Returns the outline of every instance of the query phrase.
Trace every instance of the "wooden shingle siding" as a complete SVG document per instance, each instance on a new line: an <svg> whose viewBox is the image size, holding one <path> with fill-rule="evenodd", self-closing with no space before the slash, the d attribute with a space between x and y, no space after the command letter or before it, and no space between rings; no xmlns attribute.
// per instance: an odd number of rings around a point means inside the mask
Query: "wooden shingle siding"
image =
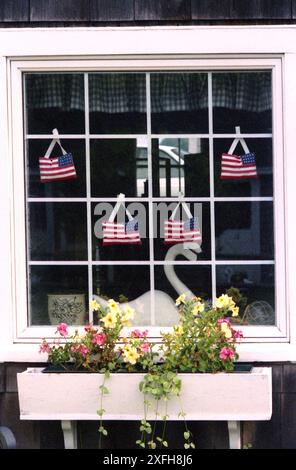
<svg viewBox="0 0 296 470"><path fill-rule="evenodd" d="M286 19L291 19L292 15L292 4L291 0L218 0L191 0L191 4L192 20L240 20L260 20L264 19L268 20L275 19L281 20ZM292 1L296 4L295 0Z"/></svg>
<svg viewBox="0 0 296 470"><path fill-rule="evenodd" d="M265 19L291 19L291 0L254 0L250 1L242 0L233 0L233 18L242 19L256 19L260 20Z"/></svg>
<svg viewBox="0 0 296 470"><path fill-rule="evenodd" d="M178 20L182 21L191 19L191 15L190 0L135 0L135 20L138 21L157 21L174 20Z"/></svg>
<svg viewBox="0 0 296 470"><path fill-rule="evenodd" d="M7 22L25 22L29 21L29 0L0 0L0 21Z"/></svg>
<svg viewBox="0 0 296 470"><path fill-rule="evenodd" d="M86 21L89 19L89 0L30 0L30 21L34 22L51 21L69 21L73 22Z"/></svg>
<svg viewBox="0 0 296 470"><path fill-rule="evenodd" d="M134 0L90 0L89 9L89 17L90 21L102 21L106 22L111 21L134 21Z"/></svg>
<svg viewBox="0 0 296 470"><path fill-rule="evenodd" d="M191 0L191 10L192 20L224 20L222 19L229 20L231 17L233 0Z"/></svg>
<svg viewBox="0 0 296 470"><path fill-rule="evenodd" d="M296 19L296 0L292 0L292 4L291 8L292 12L292 18L295 19Z"/></svg>

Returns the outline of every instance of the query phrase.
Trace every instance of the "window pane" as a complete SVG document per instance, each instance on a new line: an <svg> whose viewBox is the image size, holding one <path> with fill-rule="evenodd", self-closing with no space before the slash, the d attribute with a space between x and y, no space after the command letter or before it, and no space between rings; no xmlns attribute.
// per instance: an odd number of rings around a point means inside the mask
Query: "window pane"
<svg viewBox="0 0 296 470"><path fill-rule="evenodd" d="M31 260L87 260L87 234L86 211L86 204L82 203L50 203L52 202L42 203L28 203L28 243L29 255Z"/></svg>
<svg viewBox="0 0 296 470"><path fill-rule="evenodd" d="M89 95L90 117L90 132L93 134L141 134L146 133L147 126L146 109L146 85L145 74L121 73L97 73L95 74L89 74Z"/></svg>
<svg viewBox="0 0 296 470"><path fill-rule="evenodd" d="M126 197L148 197L148 175L147 146L146 139L116 139L91 140L90 155L92 197L116 197L120 193L124 193Z"/></svg>
<svg viewBox="0 0 296 470"><path fill-rule="evenodd" d="M149 217L148 204L140 202L127 202L124 204L134 219L134 223L138 223L138 229L141 241L141 245L130 244L118 245L114 244L108 245L103 245L103 233L102 224L108 220L115 206L115 203L105 202L92 203L92 213L93 241L92 245L93 255L93 260L98 261L148 260L149 258ZM115 223L127 223L129 220L122 206L121 207L115 219ZM129 225L130 233L134 230L133 226Z"/></svg>
<svg viewBox="0 0 296 470"><path fill-rule="evenodd" d="M76 325L88 323L88 284L87 267L75 266L31 266L28 273L29 305L29 325L46 325L50 324L55 325L61 322L65 322L69 325Z"/></svg>
<svg viewBox="0 0 296 470"><path fill-rule="evenodd" d="M162 138L162 139L152 139L152 155L153 177L153 195L156 197L165 197L178 196L180 191L188 197L208 197L210 193L209 178L209 148L207 139L193 138L186 139L184 138Z"/></svg>
<svg viewBox="0 0 296 470"><path fill-rule="evenodd" d="M208 123L208 85L207 74L203 73L185 73L151 73L151 111L152 133L186 133L207 133L209 128Z"/></svg>
<svg viewBox="0 0 296 470"><path fill-rule="evenodd" d="M50 143L50 140L31 140L27 141L26 171L27 191L29 197L86 197L86 180L85 157L85 142L82 140L71 140L65 139L61 141L62 146L67 152L72 154L74 164L77 176L77 178L63 181L56 181L44 183L40 181L39 158L44 156ZM56 158L62 155L61 150L57 144L52 151L51 158Z"/></svg>
<svg viewBox="0 0 296 470"><path fill-rule="evenodd" d="M257 178L229 179L221 179L222 154L227 153L234 139L216 139L214 143L215 178L215 196L222 197L252 197L273 196L273 148L271 139L245 139L251 153L255 153L255 157L257 173ZM242 157L245 153L239 144L233 154ZM236 170L238 167L232 167L231 170Z"/></svg>
<svg viewBox="0 0 296 470"><path fill-rule="evenodd" d="M163 326L169 326L180 322L178 312L175 306L175 299L181 294L190 292L194 295L199 296L206 300L212 297L211 266L196 266L171 265L167 266L155 266L155 319L156 325Z"/></svg>
<svg viewBox="0 0 296 470"><path fill-rule="evenodd" d="M97 300L102 304L111 298L121 303L122 308L128 305L135 309L135 318L132 323L135 325L151 325L150 272L150 266L121 266L117 265L111 266L97 266L93 266L93 278L94 294L98 296Z"/></svg>
<svg viewBox="0 0 296 470"><path fill-rule="evenodd" d="M27 129L27 133L32 134L51 134L53 128L57 128L60 134L79 134L85 132L84 87L84 78L82 73L29 73L24 75L25 79L26 107Z"/></svg>
<svg viewBox="0 0 296 470"><path fill-rule="evenodd" d="M274 280L274 266L268 265L244 265L236 266L224 265L222 266L217 266L217 292L218 296L226 292L235 300L240 308L239 317L243 324L252 325L275 325L275 303Z"/></svg>
<svg viewBox="0 0 296 470"><path fill-rule="evenodd" d="M216 255L217 259L254 259L263 259L268 260L273 259L274 255L273 220L273 204L270 202L217 202L215 206L216 230Z"/></svg>
<svg viewBox="0 0 296 470"><path fill-rule="evenodd" d="M177 205L177 202L168 203L163 202L153 204L154 214L154 230L155 234L154 243L154 256L156 260L166 260L171 261L175 260L180 261L184 261L184 258L188 252L184 247L184 243L178 243L172 250L169 244L165 244L165 223L169 218ZM193 203L186 202L187 207L189 208L192 216L197 217L197 227L200 231L202 239L201 249L201 253L195 252L197 260L211 260L211 240L210 217L210 203ZM188 216L185 211L179 207L179 209L176 214L175 221L189 221Z"/></svg>
<svg viewBox="0 0 296 470"><path fill-rule="evenodd" d="M270 71L256 71L252 72L233 72L213 73L213 109L214 133L235 133L235 126L240 126L243 133L272 133L272 89L271 87L272 79Z"/></svg>

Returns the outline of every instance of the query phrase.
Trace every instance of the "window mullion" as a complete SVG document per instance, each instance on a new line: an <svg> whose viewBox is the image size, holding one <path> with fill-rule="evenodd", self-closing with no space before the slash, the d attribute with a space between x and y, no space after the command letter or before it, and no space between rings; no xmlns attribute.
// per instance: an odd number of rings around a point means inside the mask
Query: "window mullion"
<svg viewBox="0 0 296 470"><path fill-rule="evenodd" d="M209 130L209 163L210 185L210 214L211 236L211 257L212 265L211 263L212 279L212 299L215 299L216 295L216 268L215 261L216 257L215 250L215 213L214 174L214 148L213 125L213 110L212 87L212 74L210 71L208 74L208 108Z"/></svg>

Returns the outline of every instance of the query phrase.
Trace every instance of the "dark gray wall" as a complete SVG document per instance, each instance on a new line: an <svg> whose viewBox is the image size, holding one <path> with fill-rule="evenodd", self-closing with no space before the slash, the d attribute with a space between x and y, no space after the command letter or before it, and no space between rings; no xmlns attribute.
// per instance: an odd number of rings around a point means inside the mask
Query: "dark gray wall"
<svg viewBox="0 0 296 470"><path fill-rule="evenodd" d="M271 421L261 422L244 422L242 426L243 444L251 444L256 449L296 449L296 364L284 363L275 364L263 364L267 366L272 366L273 372L273 413ZM16 377L16 373L25 370L27 366L31 367L35 364L24 364L9 363L0 365L0 424L11 427L16 436L18 448L29 449L43 448L48 449L63 448L63 438L59 422L51 421L20 421ZM226 422L197 422L189 423L199 449L228 448L227 427ZM139 423L133 422L110 422L105 424L109 431L109 436L105 441L106 448L113 449L122 449L135 448L135 442L139 437ZM94 449L98 446L97 422L79 422L78 437L81 448ZM168 440L171 448L182 448L183 423L171 423L168 427Z"/></svg>
<svg viewBox="0 0 296 470"><path fill-rule="evenodd" d="M0 0L0 26L7 27L14 25L23 26L33 26L61 24L70 26L81 25L105 25L112 24L123 25L128 24L132 25L141 24L191 24L221 22L227 23L234 22L293 23L296 19L296 0Z"/></svg>

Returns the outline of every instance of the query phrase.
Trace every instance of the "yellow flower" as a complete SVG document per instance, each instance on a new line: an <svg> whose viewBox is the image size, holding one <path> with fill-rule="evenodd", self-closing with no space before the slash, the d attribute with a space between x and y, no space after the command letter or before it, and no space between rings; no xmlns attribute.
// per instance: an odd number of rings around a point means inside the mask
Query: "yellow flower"
<svg viewBox="0 0 296 470"><path fill-rule="evenodd" d="M97 311L101 308L100 307L99 303L95 300L91 300L90 303L90 307L92 311Z"/></svg>
<svg viewBox="0 0 296 470"><path fill-rule="evenodd" d="M227 322L225 322L221 323L221 329L224 334L227 340L228 339L232 338L232 332Z"/></svg>
<svg viewBox="0 0 296 470"><path fill-rule="evenodd" d="M108 306L111 311L112 312L117 314L117 313L121 314L121 312L117 302L112 299L109 299L108 302Z"/></svg>
<svg viewBox="0 0 296 470"><path fill-rule="evenodd" d="M196 314L201 313L203 312L205 308L204 303L199 302L193 307L192 312L193 315L198 315Z"/></svg>
<svg viewBox="0 0 296 470"><path fill-rule="evenodd" d="M111 329L115 327L116 325L117 320L116 316L114 312L110 312L104 317L100 320L104 323L105 328L109 328Z"/></svg>
<svg viewBox="0 0 296 470"><path fill-rule="evenodd" d="M219 298L216 299L215 304L214 304L216 308L229 308L235 305L232 299L232 297L230 297L226 294L222 294Z"/></svg>
<svg viewBox="0 0 296 470"><path fill-rule="evenodd" d="M182 303L184 303L186 298L185 294L181 294L177 299L175 303L176 306L178 306Z"/></svg>
<svg viewBox="0 0 296 470"><path fill-rule="evenodd" d="M134 313L135 313L134 309L128 306L127 306L124 311L124 316L122 316L126 319L124 320L130 320L134 318Z"/></svg>
<svg viewBox="0 0 296 470"><path fill-rule="evenodd" d="M133 365L134 365L139 357L140 357L136 349L137 348L132 347L129 345L128 345L123 348L124 361L127 362L128 362ZM126 347L129 346L128 348Z"/></svg>
<svg viewBox="0 0 296 470"><path fill-rule="evenodd" d="M178 325L180 326L175 326L174 329L175 334L179 336L180 335L182 335L184 331L182 325Z"/></svg>
<svg viewBox="0 0 296 470"><path fill-rule="evenodd" d="M229 309L232 311L232 316L234 317L238 316L239 312L239 307L235 306L233 306Z"/></svg>

